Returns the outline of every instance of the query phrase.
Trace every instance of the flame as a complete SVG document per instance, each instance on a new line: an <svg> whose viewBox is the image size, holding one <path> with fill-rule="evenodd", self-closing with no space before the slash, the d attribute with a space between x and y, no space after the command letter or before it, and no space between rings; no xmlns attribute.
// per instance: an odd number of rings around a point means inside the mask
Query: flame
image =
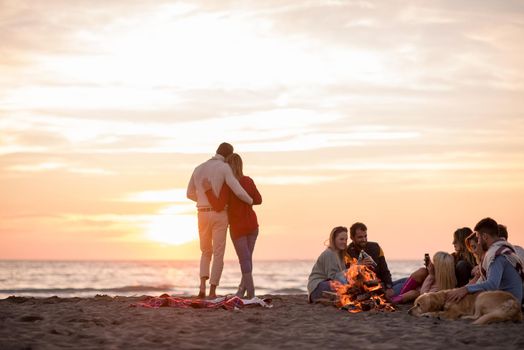
<svg viewBox="0 0 524 350"><path fill-rule="evenodd" d="M374 271L364 265L359 265L356 259L351 259L346 256L346 262L350 265L345 274L348 283L344 284L339 281L332 281L331 286L336 292L338 299L336 303L337 307L346 309L352 313L356 313L373 309L383 311L394 311L395 309L392 305L388 303L384 296L383 290L380 281Z"/></svg>

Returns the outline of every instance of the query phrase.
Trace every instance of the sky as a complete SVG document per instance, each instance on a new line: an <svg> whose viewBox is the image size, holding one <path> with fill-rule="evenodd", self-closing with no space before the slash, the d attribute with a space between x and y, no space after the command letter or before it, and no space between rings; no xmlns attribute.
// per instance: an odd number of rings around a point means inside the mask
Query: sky
<svg viewBox="0 0 524 350"><path fill-rule="evenodd" d="M424 253L453 250L452 235L456 228L470 226L488 216L507 226L511 243L524 245L524 45L524 2L516 0L378 1L302 1L280 0L234 1L54 0L44 1L0 0L0 241L0 259L106 260L173 259L199 259L195 203L186 198L186 188L194 167L212 157L219 143L231 142L244 161L244 173L253 178L264 200L256 209L260 228L254 259L315 259L323 250L331 228L360 221L368 226L368 239L380 243L388 259L423 259ZM226 259L236 259L231 242L227 243Z"/></svg>

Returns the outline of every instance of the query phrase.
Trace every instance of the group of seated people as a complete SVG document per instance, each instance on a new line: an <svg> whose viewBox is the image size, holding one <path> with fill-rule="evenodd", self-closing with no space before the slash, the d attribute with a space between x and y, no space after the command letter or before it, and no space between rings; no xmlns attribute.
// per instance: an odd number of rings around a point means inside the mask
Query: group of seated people
<svg viewBox="0 0 524 350"><path fill-rule="evenodd" d="M334 227L330 234L328 247L320 255L312 269L307 285L309 302L313 303L322 300L325 292L334 292L333 281L346 282L346 271L352 263L362 264L374 271L381 281L385 296L391 303L397 304L413 302L420 294L442 290L453 289L448 295L449 300L459 300L469 293L491 290L502 290L511 293L519 301L523 302L524 258L524 249L509 243L507 228L491 218L486 218L479 221L473 230L467 227L457 229L453 235L454 252L450 254L442 251L437 252L426 262L426 266L416 270L408 277L393 282L383 251L377 242L367 242L367 228L365 224L358 222L352 225L349 230L351 242L348 247L348 229L342 226Z"/></svg>

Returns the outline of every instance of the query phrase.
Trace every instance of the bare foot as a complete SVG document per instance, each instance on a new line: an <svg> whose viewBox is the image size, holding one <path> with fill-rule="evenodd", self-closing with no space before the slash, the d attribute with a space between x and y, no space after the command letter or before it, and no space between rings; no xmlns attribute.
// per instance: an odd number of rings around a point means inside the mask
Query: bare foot
<svg viewBox="0 0 524 350"><path fill-rule="evenodd" d="M217 297L216 292L216 288L217 286L213 284L211 284L210 287L208 299L215 299Z"/></svg>

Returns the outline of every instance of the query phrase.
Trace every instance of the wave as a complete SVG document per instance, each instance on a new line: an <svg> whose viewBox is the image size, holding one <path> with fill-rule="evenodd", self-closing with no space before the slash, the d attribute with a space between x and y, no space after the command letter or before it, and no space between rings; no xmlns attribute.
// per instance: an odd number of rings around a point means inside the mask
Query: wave
<svg viewBox="0 0 524 350"><path fill-rule="evenodd" d="M90 292L111 293L147 292L145 291L168 291L172 290L174 286L170 285L151 286L141 285L136 285L134 286L130 286L107 288L31 288L9 289L0 289L0 294L34 293L37 294L54 294L52 293L61 294L88 293Z"/></svg>

